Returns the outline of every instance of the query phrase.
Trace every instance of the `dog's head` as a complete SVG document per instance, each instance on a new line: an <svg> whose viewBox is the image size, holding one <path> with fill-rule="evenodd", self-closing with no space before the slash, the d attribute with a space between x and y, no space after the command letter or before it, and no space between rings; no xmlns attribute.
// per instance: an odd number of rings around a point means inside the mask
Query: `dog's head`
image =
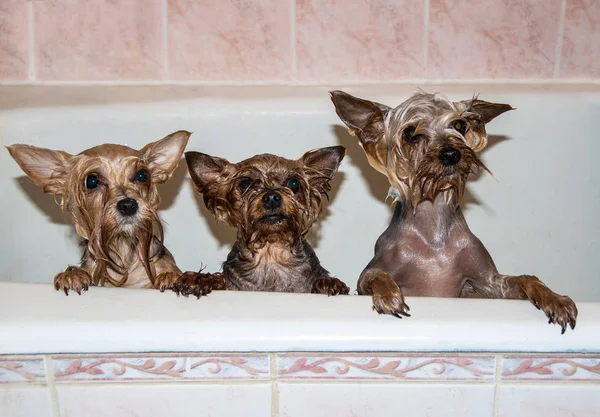
<svg viewBox="0 0 600 417"><path fill-rule="evenodd" d="M156 142L150 143L139 151L123 145L107 144L94 147L75 155L63 152L21 144L16 144L8 147L10 154L34 183L48 193L58 196L64 209L73 215L78 235L88 241L88 248L95 257L110 263L117 271L122 265L122 260L113 258L120 255L119 246L124 244L133 247L144 246L147 251L152 237L157 232L162 240L162 230L156 211L161 201L155 185L168 181L177 166L190 136L190 132L178 131Z"/></svg>
<svg viewBox="0 0 600 417"><path fill-rule="evenodd" d="M291 160L269 154L258 155L235 164L223 159L196 152L186 152L185 156L190 174L198 192L202 194L206 206L217 218L238 229L238 239L242 239L248 246L278 241L284 242L305 236L311 226L317 219L322 207L322 198L330 188L329 182L334 176L345 154L345 149L339 145L310 151L297 160Z"/></svg>
<svg viewBox="0 0 600 417"><path fill-rule="evenodd" d="M423 200L433 200L438 193L445 192L446 201L460 202L468 175L479 168L487 169L475 153L482 150L487 144L486 124L499 115L513 109L510 105L485 102L476 98L458 102L453 102L437 94L430 94L420 91L395 108L355 97L341 91L332 91L331 97L339 117L348 127L351 133L358 137L370 163L374 168L388 177L392 194L411 202L414 207Z"/></svg>

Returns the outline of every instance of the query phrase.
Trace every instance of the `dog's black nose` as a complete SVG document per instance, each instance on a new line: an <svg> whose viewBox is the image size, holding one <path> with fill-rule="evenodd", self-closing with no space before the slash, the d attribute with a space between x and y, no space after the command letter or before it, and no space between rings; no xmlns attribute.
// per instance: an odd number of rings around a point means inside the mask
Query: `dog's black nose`
<svg viewBox="0 0 600 417"><path fill-rule="evenodd" d="M282 198L280 194L276 192L271 191L263 195L262 199L263 207L268 210L275 210L281 207L281 204Z"/></svg>
<svg viewBox="0 0 600 417"><path fill-rule="evenodd" d="M460 161L461 157L461 153L458 149L454 148L448 148L441 151L438 155L438 157L442 164L447 166L456 165Z"/></svg>
<svg viewBox="0 0 600 417"><path fill-rule="evenodd" d="M119 212L123 215L127 216L131 216L135 214L136 213L138 209L138 205L136 201L136 200L130 198L126 198L121 200L117 203L117 208Z"/></svg>

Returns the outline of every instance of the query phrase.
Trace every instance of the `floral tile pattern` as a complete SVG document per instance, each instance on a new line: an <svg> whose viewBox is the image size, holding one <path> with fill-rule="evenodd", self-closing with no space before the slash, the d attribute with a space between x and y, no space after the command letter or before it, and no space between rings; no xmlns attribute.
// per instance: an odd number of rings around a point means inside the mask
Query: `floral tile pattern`
<svg viewBox="0 0 600 417"><path fill-rule="evenodd" d="M557 358L527 357L506 357L502 359L502 372L501 376L502 380L580 380L595 380L600 382L600 356L594 357L578 357L574 358L562 357Z"/></svg>
<svg viewBox="0 0 600 417"><path fill-rule="evenodd" d="M395 379L418 380L474 380L493 381L495 377L495 357L433 356L421 356L369 355L365 356L344 354L310 355L291 354L278 356L278 379Z"/></svg>
<svg viewBox="0 0 600 417"><path fill-rule="evenodd" d="M52 362L55 382L90 381L100 381L177 380L229 379L269 379L269 361L268 356L153 356L119 356L107 355L94 357L87 356L77 357L54 357Z"/></svg>
<svg viewBox="0 0 600 417"><path fill-rule="evenodd" d="M14 383L18 382L35 383L45 383L46 381L45 363L42 357L27 358L4 356L0 356L0 384L5 383Z"/></svg>

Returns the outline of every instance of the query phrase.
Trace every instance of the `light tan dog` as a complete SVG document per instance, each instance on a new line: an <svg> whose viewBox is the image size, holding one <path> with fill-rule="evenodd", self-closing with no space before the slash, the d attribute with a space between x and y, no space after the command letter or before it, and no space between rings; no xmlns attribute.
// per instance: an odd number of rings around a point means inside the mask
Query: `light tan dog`
<svg viewBox="0 0 600 417"><path fill-rule="evenodd" d="M168 181L177 167L191 133L184 131L178 131L156 142L150 143L140 150L117 144L105 144L88 149L76 155L58 151L21 144L9 146L8 151L31 180L45 192L59 197L62 208L73 216L77 233L83 240L85 248L80 267L71 266L54 277L55 288L68 294L71 289L80 294L91 285L167 289L181 274L171 254L163 245L163 231L157 212L160 200L156 185Z"/></svg>
<svg viewBox="0 0 600 417"><path fill-rule="evenodd" d="M403 296L467 297L476 294L485 298L527 299L537 308L545 313L551 323L559 325L563 334L567 327L575 328L578 311L571 297L554 293L538 277L531 275L513 276L499 273L490 254L479 239L470 231L459 205L468 176L479 169L487 169L475 153L486 147L488 139L485 125L501 114L512 109L511 105L486 102L477 98L457 102L453 102L438 94L430 94L419 91L395 108L355 97L341 91L332 91L331 97L338 115L353 135L357 136L371 166L386 176L390 184L390 194L396 202L392 220L388 228L379 238L376 244L374 257L361 274L358 284L358 293L373 296L374 308L377 312L398 316L410 316Z"/></svg>

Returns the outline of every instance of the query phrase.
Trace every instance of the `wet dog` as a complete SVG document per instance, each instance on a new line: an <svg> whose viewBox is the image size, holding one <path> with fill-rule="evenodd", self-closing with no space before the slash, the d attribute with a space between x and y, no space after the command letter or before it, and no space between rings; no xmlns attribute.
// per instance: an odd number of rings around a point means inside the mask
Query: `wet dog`
<svg viewBox="0 0 600 417"><path fill-rule="evenodd" d="M358 283L359 294L373 295L374 308L378 313L409 316L404 296L466 297L474 293L490 298L527 299L547 315L549 322L561 326L563 334L567 326L575 327L577 315L576 305L569 297L556 294L535 276L527 275L512 276L498 273L491 256L478 238L470 232L459 205L468 175L481 168L488 170L475 154L486 146L488 140L485 125L499 115L513 109L510 105L485 102L476 98L458 102L453 102L437 94L430 94L420 91L395 108L355 97L341 91L332 91L331 97L338 115L360 142L372 167L387 177L391 186L390 193L396 202L392 222L376 243L374 257L362 273Z"/></svg>
<svg viewBox="0 0 600 417"><path fill-rule="evenodd" d="M330 188L329 183L336 173L345 153L345 148L337 146L309 151L296 161L269 154L258 155L235 164L224 159L197 152L186 152L186 159L191 177L198 192L202 194L206 206L215 216L218 221L223 221L237 229L237 240L223 265L222 273L211 274L185 275L174 286L175 291L184 295L204 295L214 289L309 293L333 295L349 293L349 289L341 280L332 277L321 265L311 245L306 241L305 236L321 212L322 199Z"/></svg>
<svg viewBox="0 0 600 417"><path fill-rule="evenodd" d="M170 287L181 274L171 254L163 244L163 231L157 212L160 200L156 185L168 181L177 166L190 136L190 132L178 131L156 142L151 143L139 150L116 144L103 144L74 155L64 152L20 144L9 146L8 151L31 180L45 192L57 196L63 209L72 215L77 233L83 240L84 252L80 266L71 266L54 277L55 288L68 294L71 289L80 294L92 285L106 285L120 287L156 288L164 290Z"/></svg>

